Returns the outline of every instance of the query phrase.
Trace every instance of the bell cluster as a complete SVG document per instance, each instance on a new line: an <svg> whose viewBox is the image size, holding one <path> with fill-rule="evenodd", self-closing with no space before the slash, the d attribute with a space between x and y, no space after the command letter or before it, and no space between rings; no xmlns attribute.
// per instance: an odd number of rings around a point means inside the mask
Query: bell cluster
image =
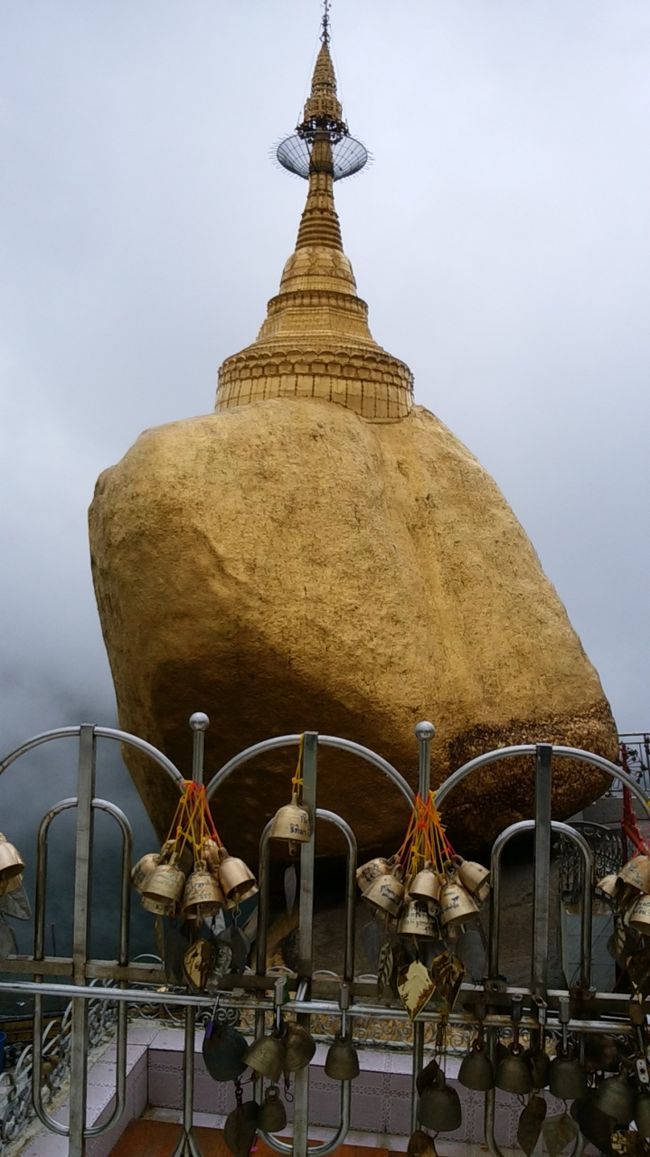
<svg viewBox="0 0 650 1157"><path fill-rule="evenodd" d="M384 913L397 933L403 936L437 940L441 934L478 917L481 905L489 894L489 871L481 865L455 855L437 867L430 861L426 861L421 869L411 876L406 875L398 857L376 858L359 867L356 874L362 897L370 906Z"/></svg>
<svg viewBox="0 0 650 1157"><path fill-rule="evenodd" d="M618 873L611 874L601 879L596 886L597 895L611 903L622 926L642 935L650 937L650 855L641 852L625 863Z"/></svg>
<svg viewBox="0 0 650 1157"><path fill-rule="evenodd" d="M225 909L236 909L242 901L258 892L255 877L243 860L230 855L224 847L212 838L207 838L201 843L197 857L188 842L177 839L167 840L159 853L148 853L134 865L131 876L133 885L140 894L143 907L158 916L181 916L186 920L199 923Z"/></svg>

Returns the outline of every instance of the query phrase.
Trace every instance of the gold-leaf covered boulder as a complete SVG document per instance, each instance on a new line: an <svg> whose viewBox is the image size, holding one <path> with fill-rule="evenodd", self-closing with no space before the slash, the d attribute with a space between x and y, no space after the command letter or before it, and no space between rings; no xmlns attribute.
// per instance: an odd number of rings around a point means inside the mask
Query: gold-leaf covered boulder
<svg viewBox="0 0 650 1157"><path fill-rule="evenodd" d="M352 738L379 751L415 782L417 759L413 728L422 717L435 721L434 772L437 783L462 762L495 746L538 741L562 743L615 755L614 724L599 681L529 541L493 481L473 456L433 414L413 404L411 371L374 342L342 243L331 188L336 171L334 122L344 131L326 37L319 55L304 120L311 134L308 197L296 245L257 341L222 366L216 413L150 430L98 482L89 520L96 595L117 694L120 725L164 749L183 770L189 767L188 715L200 708L213 720L206 741L208 775L241 748L271 736L309 730ZM318 801L351 821L363 852L393 852L404 828L407 807L387 780L358 761L329 751L322 753ZM533 814L533 766L528 760L500 762L464 782L449 798L445 819L463 851L483 846L507 823ZM263 824L285 800L296 750L252 762L227 782L214 806L223 838L252 859ZM603 791L602 779L585 766L558 762L554 774L555 815L568 816ZM154 766L133 750L127 756L139 789L162 836L176 801ZM343 852L342 838L330 826L318 825L319 853Z"/></svg>

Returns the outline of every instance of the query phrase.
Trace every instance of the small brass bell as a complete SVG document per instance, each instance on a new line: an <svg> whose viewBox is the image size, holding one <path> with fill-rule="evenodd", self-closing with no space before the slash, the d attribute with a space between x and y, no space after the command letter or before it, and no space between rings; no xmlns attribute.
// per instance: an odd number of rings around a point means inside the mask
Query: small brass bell
<svg viewBox="0 0 650 1157"><path fill-rule="evenodd" d="M587 1077L584 1069L579 1060L569 1052L565 1053L559 1047L556 1056L550 1064L549 1073L549 1086L551 1094L563 1100L572 1100L583 1097L588 1093Z"/></svg>
<svg viewBox="0 0 650 1157"><path fill-rule="evenodd" d="M646 1139L650 1138L650 1092L644 1092L639 1095L636 1100L634 1114L634 1120L636 1124L639 1135Z"/></svg>
<svg viewBox="0 0 650 1157"><path fill-rule="evenodd" d="M248 1048L243 1058L246 1064L256 1072L275 1083L280 1079L285 1065L285 1049L282 1041L276 1034L257 1038Z"/></svg>
<svg viewBox="0 0 650 1157"><path fill-rule="evenodd" d="M161 857L160 853L148 853L140 858L133 867L131 873L131 880L132 884L138 891L142 892L144 885L152 871L161 863Z"/></svg>
<svg viewBox="0 0 650 1157"><path fill-rule="evenodd" d="M25 867L25 865L20 854L13 844L10 843L4 835L0 832L0 881L6 882L21 874Z"/></svg>
<svg viewBox="0 0 650 1157"><path fill-rule="evenodd" d="M522 1095L529 1093L532 1089L531 1072L523 1051L520 1047L513 1044L508 1048L507 1052L498 1063L495 1081L497 1087L507 1092Z"/></svg>
<svg viewBox="0 0 650 1157"><path fill-rule="evenodd" d="M248 1101L238 1106L227 1117L224 1125L223 1138L226 1145L234 1157L248 1157L257 1132L257 1123L261 1107L254 1101Z"/></svg>
<svg viewBox="0 0 650 1157"><path fill-rule="evenodd" d="M149 899L159 902L171 902L176 903L181 899L185 885L185 875L176 864L172 863L160 863L150 874L145 882L142 894Z"/></svg>
<svg viewBox="0 0 650 1157"><path fill-rule="evenodd" d="M445 927L467 922L477 916L479 909L474 899L462 885L454 879L450 879L442 888L440 899L440 922Z"/></svg>
<svg viewBox="0 0 650 1157"><path fill-rule="evenodd" d="M158 900L143 894L141 896L141 905L147 911L158 916L173 916L175 912L175 902L172 900Z"/></svg>
<svg viewBox="0 0 650 1157"><path fill-rule="evenodd" d="M620 891L621 886L629 887L641 893L650 892L650 855L636 855L623 866L619 872L617 878L619 885L616 891Z"/></svg>
<svg viewBox="0 0 650 1157"><path fill-rule="evenodd" d="M188 917L208 917L214 915L224 906L225 900L217 878L207 870L204 861L197 861L195 869L186 882L181 905L181 911Z"/></svg>
<svg viewBox="0 0 650 1157"><path fill-rule="evenodd" d="M396 917L403 902L405 889L403 884L399 878L391 873L386 873L378 876L368 887L363 894L363 899L372 905Z"/></svg>
<svg viewBox="0 0 650 1157"><path fill-rule="evenodd" d="M266 1133L276 1133L284 1129L287 1123L287 1116L285 1107L279 1095L279 1088L275 1085L270 1085L266 1091L257 1120L257 1128Z"/></svg>
<svg viewBox="0 0 650 1157"><path fill-rule="evenodd" d="M495 1083L493 1067L481 1040L476 1040L467 1054L463 1057L458 1076L458 1080L465 1087L474 1091L484 1092L493 1088Z"/></svg>
<svg viewBox="0 0 650 1157"><path fill-rule="evenodd" d="M202 850L202 858L206 863L208 870L214 873L218 873L221 861L221 847L213 838L209 838L203 841Z"/></svg>
<svg viewBox="0 0 650 1157"><path fill-rule="evenodd" d="M372 882L379 876L390 873L391 869L391 863L385 858L377 857L360 866L356 872L356 877L357 883L362 892L365 892Z"/></svg>
<svg viewBox="0 0 650 1157"><path fill-rule="evenodd" d="M309 814L306 808L299 804L297 794L293 792L290 803L279 808L273 819L269 838L299 843L309 842L311 835L311 826Z"/></svg>
<svg viewBox="0 0 650 1157"><path fill-rule="evenodd" d="M594 1094L593 1103L596 1108L610 1118L618 1125L627 1126L632 1119L635 1109L635 1101L633 1088L629 1080L623 1074L606 1079L598 1086Z"/></svg>
<svg viewBox="0 0 650 1157"><path fill-rule="evenodd" d="M225 896L230 899L240 896L250 890L255 883L255 879L252 873L243 860L230 856L223 848L219 870L219 880Z"/></svg>
<svg viewBox="0 0 650 1157"><path fill-rule="evenodd" d="M407 1157L437 1157L437 1152L432 1138L422 1130L419 1129L412 1133L407 1146Z"/></svg>
<svg viewBox="0 0 650 1157"><path fill-rule="evenodd" d="M398 925L398 932L402 935L417 936L432 939L436 938L437 934L436 922L430 911L428 903L422 900L410 899L402 910Z"/></svg>
<svg viewBox="0 0 650 1157"><path fill-rule="evenodd" d="M440 878L432 869L430 866L426 866L415 875L408 888L408 892L411 899L437 903L439 902L442 886Z"/></svg>
<svg viewBox="0 0 650 1157"><path fill-rule="evenodd" d="M614 897L618 878L616 874L611 874L604 877L597 882L596 887L597 893L604 895L610 902Z"/></svg>
<svg viewBox="0 0 650 1157"><path fill-rule="evenodd" d="M285 1058L283 1066L285 1073L295 1073L309 1064L316 1051L316 1043L304 1027L292 1021L287 1023L282 1040L285 1051Z"/></svg>
<svg viewBox="0 0 650 1157"><path fill-rule="evenodd" d="M467 891L480 903L487 899L490 889L490 870L477 862L462 860L458 869L458 878Z"/></svg>
<svg viewBox="0 0 650 1157"><path fill-rule="evenodd" d="M462 1119L462 1111L457 1091L445 1083L444 1078L438 1086L426 1088L419 1097L417 1115L420 1123L436 1132L448 1133L460 1127Z"/></svg>
<svg viewBox="0 0 650 1157"><path fill-rule="evenodd" d="M326 1056L324 1068L325 1074L332 1079L339 1081L345 1081L352 1080L359 1076L360 1070L358 1055L351 1040L347 1037L342 1037L338 1033L329 1048Z"/></svg>

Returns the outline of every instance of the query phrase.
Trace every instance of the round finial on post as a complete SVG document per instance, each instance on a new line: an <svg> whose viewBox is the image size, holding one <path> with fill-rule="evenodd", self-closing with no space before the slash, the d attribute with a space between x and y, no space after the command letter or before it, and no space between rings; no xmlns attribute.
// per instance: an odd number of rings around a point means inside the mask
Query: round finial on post
<svg viewBox="0 0 650 1157"><path fill-rule="evenodd" d="M206 731L210 724L210 720L207 714L203 712L194 712L189 719L189 726L194 731Z"/></svg>
<svg viewBox="0 0 650 1157"><path fill-rule="evenodd" d="M435 726L430 722L425 720L417 723L414 730L416 736L419 741L428 741L432 740L436 732Z"/></svg>

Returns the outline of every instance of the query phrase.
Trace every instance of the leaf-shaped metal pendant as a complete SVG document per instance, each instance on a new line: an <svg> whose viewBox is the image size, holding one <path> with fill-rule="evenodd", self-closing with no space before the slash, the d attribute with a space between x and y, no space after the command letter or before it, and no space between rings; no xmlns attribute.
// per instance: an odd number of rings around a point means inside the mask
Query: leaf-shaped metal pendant
<svg viewBox="0 0 650 1157"><path fill-rule="evenodd" d="M378 967L378 992L381 997L390 990L394 962L393 955L392 946L389 940L386 940L382 946L379 954Z"/></svg>
<svg viewBox="0 0 650 1157"><path fill-rule="evenodd" d="M213 969L216 957L216 952L213 944L203 938L199 939L186 950L183 960L183 969L186 981L193 991L202 992L206 990L208 978Z"/></svg>
<svg viewBox="0 0 650 1157"><path fill-rule="evenodd" d="M521 1149L530 1157L537 1143L546 1116L547 1108L546 1101L542 1097L534 1095L530 1099L520 1115L517 1132L517 1142Z"/></svg>
<svg viewBox="0 0 650 1157"><path fill-rule="evenodd" d="M473 983L478 984L486 973L486 953L485 942L481 926L476 924L468 926L458 938L455 945L456 954L463 964L466 971Z"/></svg>
<svg viewBox="0 0 650 1157"><path fill-rule="evenodd" d="M211 1077L215 1080L221 1082L234 1080L244 1072L247 1066L242 1058L248 1047L248 1043L245 1037L236 1029L228 1025L216 1024L212 1023L212 1032L204 1038L202 1049L205 1065Z"/></svg>
<svg viewBox="0 0 650 1157"><path fill-rule="evenodd" d="M634 992L646 997L650 994L650 952L646 947L630 956L625 963L629 978Z"/></svg>
<svg viewBox="0 0 650 1157"><path fill-rule="evenodd" d="M544 1142L550 1157L558 1157L569 1146L575 1143L579 1131L577 1123L568 1113L547 1117L543 1125L542 1130Z"/></svg>
<svg viewBox="0 0 650 1157"><path fill-rule="evenodd" d="M286 910L289 916L294 910L297 892L297 876L296 869L294 864L290 864L285 870L284 875L284 890Z"/></svg>
<svg viewBox="0 0 650 1157"><path fill-rule="evenodd" d="M442 1011L451 1012L460 988L464 972L462 961L452 953L447 950L435 957L431 965L431 974L435 987L436 999L439 1003Z"/></svg>
<svg viewBox="0 0 650 1157"><path fill-rule="evenodd" d="M257 1121L260 1110L259 1104L253 1100L240 1105L228 1115L224 1127L223 1139L228 1148L235 1157L248 1157L257 1132Z"/></svg>
<svg viewBox="0 0 650 1157"><path fill-rule="evenodd" d="M13 930L0 918L0 959L16 954L18 950L17 944Z"/></svg>
<svg viewBox="0 0 650 1157"><path fill-rule="evenodd" d="M232 973L241 974L244 972L250 950L250 945L246 936L238 925L233 924L230 930L230 935L229 942L232 954L231 969Z"/></svg>
<svg viewBox="0 0 650 1157"><path fill-rule="evenodd" d="M12 891L0 896L0 912L12 918L23 920L29 920L32 914L31 905L23 884L22 883Z"/></svg>
<svg viewBox="0 0 650 1157"><path fill-rule="evenodd" d="M182 985L185 981L183 970L183 959L188 947L188 940L182 933L179 926L168 920L165 928L163 957L167 983L174 985Z"/></svg>
<svg viewBox="0 0 650 1157"><path fill-rule="evenodd" d="M397 984L399 996L411 1020L423 1009L431 998L435 990L435 986L427 969L420 961L414 961L406 967L400 970Z"/></svg>

